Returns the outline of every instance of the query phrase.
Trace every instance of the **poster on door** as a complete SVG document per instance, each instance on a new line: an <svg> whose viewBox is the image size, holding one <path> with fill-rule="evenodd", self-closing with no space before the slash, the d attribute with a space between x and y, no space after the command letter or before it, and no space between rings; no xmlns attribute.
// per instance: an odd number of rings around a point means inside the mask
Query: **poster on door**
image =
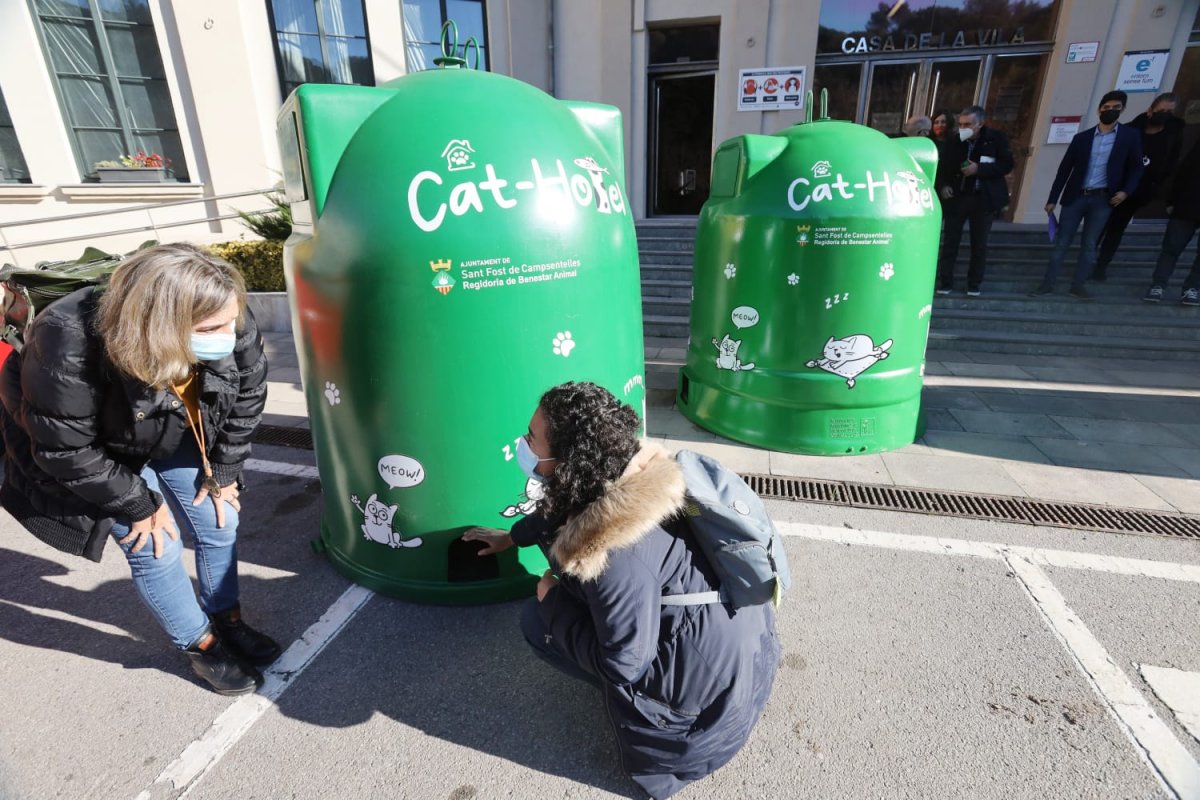
<svg viewBox="0 0 1200 800"><path fill-rule="evenodd" d="M738 83L739 91L737 107L738 111L793 110L802 109L804 104L805 78L805 66L740 70Z"/></svg>

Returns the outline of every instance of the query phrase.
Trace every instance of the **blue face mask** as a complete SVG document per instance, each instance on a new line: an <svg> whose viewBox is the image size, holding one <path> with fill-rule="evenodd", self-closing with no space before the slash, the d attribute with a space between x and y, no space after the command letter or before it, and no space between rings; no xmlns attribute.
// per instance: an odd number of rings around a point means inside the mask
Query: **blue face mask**
<svg viewBox="0 0 1200 800"><path fill-rule="evenodd" d="M213 361L221 359L233 353L236 345L236 335L232 333L214 333L202 334L192 333L190 342L192 351L198 361Z"/></svg>
<svg viewBox="0 0 1200 800"><path fill-rule="evenodd" d="M526 475L533 480L540 483L545 481L545 477L536 471L537 465L543 461L552 461L554 458L539 458L535 452L531 449L525 436L517 440L516 453L518 464Z"/></svg>

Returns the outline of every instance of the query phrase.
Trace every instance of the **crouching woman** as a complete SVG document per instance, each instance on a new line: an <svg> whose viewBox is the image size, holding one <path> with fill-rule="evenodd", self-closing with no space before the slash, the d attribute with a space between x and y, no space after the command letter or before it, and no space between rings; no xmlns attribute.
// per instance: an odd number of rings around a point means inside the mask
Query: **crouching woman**
<svg viewBox="0 0 1200 800"><path fill-rule="evenodd" d="M768 699L780 657L773 606L766 604L732 611L723 604L663 606L662 595L712 591L719 583L681 516L685 501L684 479L678 466L661 447L639 442L637 414L604 389L589 383L567 383L545 392L530 422L528 434L518 444L518 458L530 478L543 483L544 495L536 512L516 523L509 534L473 528L463 539L488 542L483 555L512 546L541 545L552 567L537 585L537 597L523 609L522 630L534 653L562 671L600 686L626 773L654 798L665 798L727 763L747 740Z"/></svg>

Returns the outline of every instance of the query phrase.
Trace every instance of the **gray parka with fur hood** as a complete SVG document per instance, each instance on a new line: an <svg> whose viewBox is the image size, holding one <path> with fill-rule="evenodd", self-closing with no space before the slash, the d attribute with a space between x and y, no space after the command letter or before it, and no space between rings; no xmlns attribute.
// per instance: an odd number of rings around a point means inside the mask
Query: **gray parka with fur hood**
<svg viewBox="0 0 1200 800"><path fill-rule="evenodd" d="M664 798L722 766L744 745L769 696L781 653L770 604L731 611L722 604L662 607L661 594L709 591L718 583L680 515L684 502L684 481L679 468L662 447L646 444L607 492L556 529L537 514L519 521L511 532L516 545L541 544L560 580L538 607L555 649L600 679L625 771L654 798Z"/></svg>

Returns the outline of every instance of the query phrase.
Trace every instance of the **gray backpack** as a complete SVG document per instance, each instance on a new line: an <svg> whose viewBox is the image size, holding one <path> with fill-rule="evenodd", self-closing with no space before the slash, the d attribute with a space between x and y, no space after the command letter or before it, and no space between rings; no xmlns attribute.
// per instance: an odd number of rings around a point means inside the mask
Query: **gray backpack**
<svg viewBox="0 0 1200 800"><path fill-rule="evenodd" d="M721 602L735 609L773 601L777 605L790 585L790 573L782 541L759 498L737 474L727 469L713 458L683 449L675 455L685 480L687 499L684 511L691 532L720 580L719 591L669 595L662 596L663 605L694 605Z"/></svg>

